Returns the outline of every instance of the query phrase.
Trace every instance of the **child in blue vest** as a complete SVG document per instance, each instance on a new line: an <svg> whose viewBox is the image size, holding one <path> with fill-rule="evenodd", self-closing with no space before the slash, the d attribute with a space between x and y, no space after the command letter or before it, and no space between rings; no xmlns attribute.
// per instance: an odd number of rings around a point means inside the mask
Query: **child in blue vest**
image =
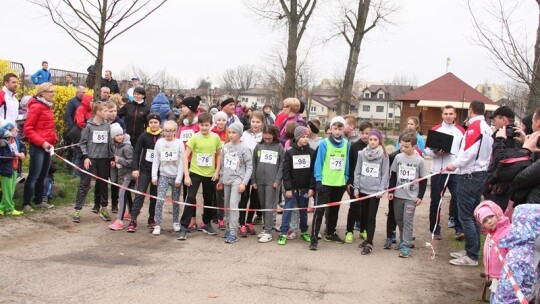
<svg viewBox="0 0 540 304"><path fill-rule="evenodd" d="M345 124L345 120L340 116L335 116L330 123L330 135L319 143L315 164L315 172L316 188L318 195L317 206L333 202L338 202L342 200L348 178L349 166L349 145L343 134ZM343 244L344 242L338 235L335 228L337 223L340 205L328 207L327 230L325 241ZM317 250L318 246L318 236L326 208L317 208L313 218L310 247L309 245L309 250Z"/></svg>

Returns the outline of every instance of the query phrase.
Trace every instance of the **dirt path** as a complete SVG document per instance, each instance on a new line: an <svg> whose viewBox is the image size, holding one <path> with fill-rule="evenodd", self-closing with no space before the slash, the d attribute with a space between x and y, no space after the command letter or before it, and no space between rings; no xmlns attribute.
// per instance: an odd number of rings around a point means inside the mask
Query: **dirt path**
<svg viewBox="0 0 540 304"><path fill-rule="evenodd" d="M441 240L436 244L437 256L432 262L428 257L429 251L423 246L429 236L427 226L428 200L417 211L415 224L416 246L409 259L400 259L396 250L382 250L388 201L384 197L380 204L374 250L370 256L360 256L359 241L356 231L354 245L320 242L318 252L308 251L306 243L299 240L290 241L286 246L276 245L277 233L271 243L259 244L253 235L233 245L225 244L220 236L209 236L199 232L189 234L186 242L177 241L172 231L170 207L166 207L162 235L157 237L150 234L146 226L141 226L136 234L129 234L124 231L114 232L107 229L108 224L91 212L88 203L84 210L81 224L71 223L72 206L16 218L0 219L0 256L2 257L0 303L176 303L187 300L202 303L229 303L246 301L257 303L304 303L308 301L325 303L473 303L479 298L481 286L480 267L471 268L450 266L448 254L452 249ZM344 234L348 206L342 206L337 229ZM453 235L451 230L444 229L445 239ZM144 221L147 217L145 212L140 218Z"/></svg>

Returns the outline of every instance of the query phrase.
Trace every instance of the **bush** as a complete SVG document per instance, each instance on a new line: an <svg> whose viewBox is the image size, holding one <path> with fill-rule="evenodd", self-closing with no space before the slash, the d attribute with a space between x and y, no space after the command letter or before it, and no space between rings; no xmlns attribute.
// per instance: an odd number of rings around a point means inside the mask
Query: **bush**
<svg viewBox="0 0 540 304"><path fill-rule="evenodd" d="M63 86L54 85L55 94L53 104L53 109L57 133L60 140L65 131L66 125L64 119L65 112L68 101L76 95L76 87L70 86L69 87ZM37 87L33 87L28 93L28 94L33 96L37 92ZM86 93L93 96L93 90L87 89Z"/></svg>

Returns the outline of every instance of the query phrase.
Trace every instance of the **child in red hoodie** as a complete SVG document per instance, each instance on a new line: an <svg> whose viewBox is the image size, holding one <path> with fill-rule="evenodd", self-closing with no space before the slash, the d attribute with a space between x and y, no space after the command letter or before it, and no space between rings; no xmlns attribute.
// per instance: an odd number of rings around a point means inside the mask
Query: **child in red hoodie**
<svg viewBox="0 0 540 304"><path fill-rule="evenodd" d="M474 212L475 219L484 229L487 235L484 245L483 257L484 271L487 279L491 281L490 290L493 295L496 291L501 272L502 264L500 260L495 246L497 246L499 251L504 259L509 249L499 247L498 244L500 239L507 235L510 230L511 226L509 218L505 216L501 208L494 202L487 200L480 203L476 208Z"/></svg>

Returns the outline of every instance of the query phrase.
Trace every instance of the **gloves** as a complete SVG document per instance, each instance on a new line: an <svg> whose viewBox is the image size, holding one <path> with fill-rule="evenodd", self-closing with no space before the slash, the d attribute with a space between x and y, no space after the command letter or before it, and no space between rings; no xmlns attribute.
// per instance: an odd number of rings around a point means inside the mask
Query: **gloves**
<svg viewBox="0 0 540 304"><path fill-rule="evenodd" d="M323 187L322 182L320 181L316 181L316 189L318 193L322 193L324 188Z"/></svg>

